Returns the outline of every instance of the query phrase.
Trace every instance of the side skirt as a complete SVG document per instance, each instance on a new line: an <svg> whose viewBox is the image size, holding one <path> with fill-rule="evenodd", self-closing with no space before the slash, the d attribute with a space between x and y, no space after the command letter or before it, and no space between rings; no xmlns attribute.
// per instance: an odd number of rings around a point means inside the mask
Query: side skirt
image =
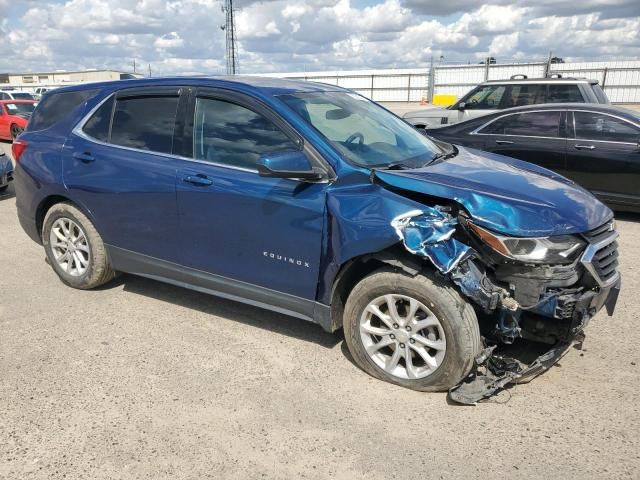
<svg viewBox="0 0 640 480"><path fill-rule="evenodd" d="M189 289L266 309L319 324L324 330L331 332L335 329L332 325L330 307L320 303L266 288L194 269L110 245L105 245L114 270L138 275Z"/></svg>

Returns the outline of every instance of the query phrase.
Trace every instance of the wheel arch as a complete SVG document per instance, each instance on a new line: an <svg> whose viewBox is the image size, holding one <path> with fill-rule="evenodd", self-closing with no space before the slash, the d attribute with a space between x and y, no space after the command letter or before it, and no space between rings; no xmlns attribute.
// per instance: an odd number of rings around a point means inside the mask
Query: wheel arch
<svg viewBox="0 0 640 480"><path fill-rule="evenodd" d="M67 196L58 194L52 194L42 199L39 204L36 210L35 221L38 235L42 240L42 231L44 223L44 220L48 211L55 205L61 203L68 203L73 205L85 214L95 226L95 222L90 212L81 205L71 199Z"/></svg>
<svg viewBox="0 0 640 480"><path fill-rule="evenodd" d="M414 276L425 270L437 271L435 267L429 262L410 253L399 244L374 253L369 253L350 259L342 265L334 279L331 294L331 316L333 329L336 330L342 327L344 310L348 296L358 282L372 273L383 268L391 267L408 274Z"/></svg>

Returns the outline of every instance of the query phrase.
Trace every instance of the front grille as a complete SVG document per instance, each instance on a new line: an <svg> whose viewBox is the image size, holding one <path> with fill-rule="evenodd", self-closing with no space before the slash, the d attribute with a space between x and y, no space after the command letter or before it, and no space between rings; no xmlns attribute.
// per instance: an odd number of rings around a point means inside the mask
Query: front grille
<svg viewBox="0 0 640 480"><path fill-rule="evenodd" d="M583 234L590 243L597 243L602 240L611 235L612 232L615 232L615 222L616 221L612 220L590 231Z"/></svg>
<svg viewBox="0 0 640 480"><path fill-rule="evenodd" d="M589 244L583 255L582 262L600 285L607 285L615 281L618 275L617 268L619 264L618 259L619 256L617 239L618 234L615 230L615 224L613 220L582 235L588 240Z"/></svg>

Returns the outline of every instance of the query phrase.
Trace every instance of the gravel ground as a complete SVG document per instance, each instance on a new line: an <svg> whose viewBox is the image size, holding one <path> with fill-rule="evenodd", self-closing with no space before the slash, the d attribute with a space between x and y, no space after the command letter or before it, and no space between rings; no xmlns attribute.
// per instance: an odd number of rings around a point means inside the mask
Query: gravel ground
<svg viewBox="0 0 640 480"><path fill-rule="evenodd" d="M638 320L640 279L640 216L620 217L623 289L614 317L598 316L589 326L584 351L571 350L559 365L532 382L499 395L494 402L472 407L449 406L445 395L417 393L371 379L352 364L340 336L327 334L313 324L149 280L126 276L98 291L78 291L64 286L44 261L44 251L26 237L17 222L12 192L0 199L0 424L0 479L57 478L77 479L330 478L557 478L640 478L640 415L637 390L640 381Z"/></svg>

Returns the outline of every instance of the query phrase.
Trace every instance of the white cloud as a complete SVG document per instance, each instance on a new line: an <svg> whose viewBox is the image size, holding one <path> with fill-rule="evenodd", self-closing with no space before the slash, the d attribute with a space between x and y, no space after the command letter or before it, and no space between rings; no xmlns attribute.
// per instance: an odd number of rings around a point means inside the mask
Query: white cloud
<svg viewBox="0 0 640 480"><path fill-rule="evenodd" d="M489 54L502 61L512 58L544 58L551 49L558 56L578 58L637 57L640 45L640 1L633 0L488 0L482 3L472 0L380 0L366 7L353 0L238 0L237 25L240 72L407 67L426 66L432 57L444 56L447 61L474 61ZM15 2L0 0L0 71L91 68L129 69L134 57L138 64L151 64L154 74L199 73L224 73L224 18L220 0L46 0L30 1L27 8L14 8ZM461 12L457 17L434 17L434 15Z"/></svg>

